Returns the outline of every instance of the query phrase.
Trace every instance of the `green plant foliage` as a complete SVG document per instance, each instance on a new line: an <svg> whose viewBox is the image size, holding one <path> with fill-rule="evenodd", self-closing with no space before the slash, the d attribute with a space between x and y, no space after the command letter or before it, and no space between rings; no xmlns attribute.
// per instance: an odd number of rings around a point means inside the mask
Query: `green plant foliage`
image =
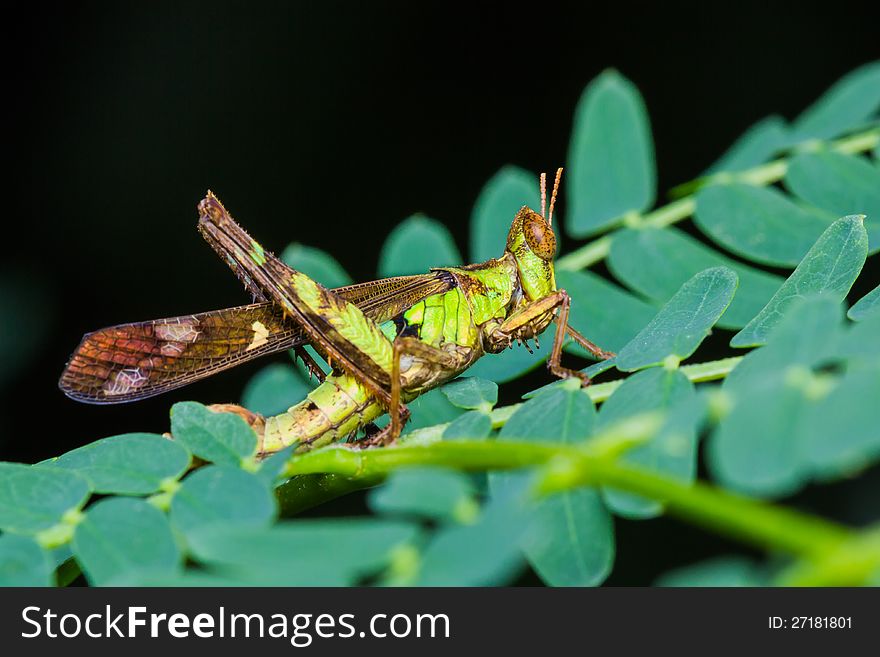
<svg viewBox="0 0 880 657"><path fill-rule="evenodd" d="M501 255L510 226L511 219L525 204L536 211L540 211L540 197L536 183L536 175L514 166L505 166L485 185L474 205L470 226L470 254L472 262L482 262ZM558 239L558 221L554 227Z"/></svg>
<svg viewBox="0 0 880 657"><path fill-rule="evenodd" d="M376 573L388 565L395 551L413 541L417 527L408 523L395 521L352 518L343 520L304 520L280 523L268 528L238 526L222 527L217 525L192 534L187 538L194 557L204 564L243 582L290 586L327 585L350 585L369 575Z"/></svg>
<svg viewBox="0 0 880 657"><path fill-rule="evenodd" d="M877 251L880 247L880 171L863 158L835 152L825 151L801 154L793 158L789 165L785 180L787 188L805 202L838 216L866 214L865 225L868 234L870 251Z"/></svg>
<svg viewBox="0 0 880 657"><path fill-rule="evenodd" d="M384 485L371 491L368 500L370 508L377 513L390 515L421 516L432 519L470 524L476 521L479 507L474 497L473 485L469 478L454 471L431 468L413 468L393 474Z"/></svg>
<svg viewBox="0 0 880 657"><path fill-rule="evenodd" d="M570 320L573 326L582 327L593 341L609 350L618 350L628 343L656 313L657 307L647 303L626 292L602 278L589 272L578 272L560 271L557 277L557 284L571 295L573 301L570 312ZM571 341L567 350L583 355L587 353Z"/></svg>
<svg viewBox="0 0 880 657"><path fill-rule="evenodd" d="M50 528L61 522L68 513L78 510L85 502L90 492L87 480L75 472L48 466L29 466L13 463L0 463L0 531L33 534Z"/></svg>
<svg viewBox="0 0 880 657"><path fill-rule="evenodd" d="M834 215L816 209L801 207L776 189L755 187L744 183L710 185L698 191L695 220L700 229L720 245L741 256L759 263L777 266L794 266L800 261L812 245L833 220Z"/></svg>
<svg viewBox="0 0 880 657"><path fill-rule="evenodd" d="M877 114L877 109L880 104L880 62L874 62L854 70L836 83L819 99L802 113L794 122L793 129L800 139L827 139L844 133L861 124Z"/></svg>
<svg viewBox="0 0 880 657"><path fill-rule="evenodd" d="M259 372L249 381L242 395L242 405L249 409L267 416L281 413L300 401L312 389L292 365L278 363L267 366Z"/></svg>
<svg viewBox="0 0 880 657"><path fill-rule="evenodd" d="M523 560L518 545L524 540L527 531L519 516L518 506L506 500L494 500L485 506L478 520L471 524L449 526L437 532L422 553L415 568L398 568L402 573L394 573L390 583L424 586L477 586L496 585L507 581L523 568Z"/></svg>
<svg viewBox="0 0 880 657"><path fill-rule="evenodd" d="M164 482L175 480L180 477L190 464L190 454L178 443L156 434L134 433L105 438L66 453L51 464L77 473L86 479L94 493L129 495L144 495L159 491Z"/></svg>
<svg viewBox="0 0 880 657"><path fill-rule="evenodd" d="M670 571L661 576L655 583L656 586L667 587L732 587L767 586L767 581L761 574L755 564L746 558L729 556L731 557L720 557Z"/></svg>
<svg viewBox="0 0 880 657"><path fill-rule="evenodd" d="M587 87L576 109L572 140L569 153L569 182L567 186L568 213L567 230L572 237L583 237L607 227L628 213L645 211L653 204L656 193L656 179L653 145L648 116L640 94L634 85L615 71L610 70L603 73Z"/></svg>
<svg viewBox="0 0 880 657"><path fill-rule="evenodd" d="M475 377L462 377L441 388L443 393L454 406L468 410L491 408L497 403L498 395L498 387L495 382Z"/></svg>
<svg viewBox="0 0 880 657"><path fill-rule="evenodd" d="M326 287L333 288L348 285L353 282L350 276L340 264L329 254L322 250L295 242L288 245L282 253L281 258L285 263L307 275Z"/></svg>
<svg viewBox="0 0 880 657"><path fill-rule="evenodd" d="M684 282L704 269L721 266L731 269L738 275L739 283L735 296L717 325L723 328L742 328L763 308L783 282L782 278L742 264L724 256L675 228L644 227L639 229L625 229L615 234L608 260L608 266L615 276L637 292L659 303L667 302Z"/></svg>
<svg viewBox="0 0 880 657"><path fill-rule="evenodd" d="M597 490L578 489L555 495L534 503L524 502L526 508L517 521L521 525L523 515L531 525L524 548L530 562L545 582L552 585L587 586L600 583L610 571L614 556L614 538L611 517ZM595 422L595 413L592 401L578 386L570 384L549 389L544 393L531 399L510 418L500 433L499 440L526 440L542 442L578 443L588 440ZM494 497L518 500L526 498L531 478L527 473L491 473L489 481Z"/></svg>
<svg viewBox="0 0 880 657"><path fill-rule="evenodd" d="M225 526L262 527L270 525L277 513L276 503L269 486L263 479L234 467L212 465L200 469L187 477L172 499L170 510L171 523L179 531L186 536L212 526Z"/></svg>
<svg viewBox="0 0 880 657"><path fill-rule="evenodd" d="M623 347L616 358L616 367L623 371L631 371L663 363L669 355L681 360L691 356L730 303L737 287L737 275L727 267L716 267L699 273L686 282L639 334Z"/></svg>
<svg viewBox="0 0 880 657"><path fill-rule="evenodd" d="M825 294L836 300L842 299L849 291L865 263L868 243L862 216L843 217L830 226L820 237L791 275L756 317L731 339L731 346L736 347L754 346L763 344L772 329L786 313L786 309L795 301L808 294Z"/></svg>
<svg viewBox="0 0 880 657"><path fill-rule="evenodd" d="M622 458L627 462L688 482L694 479L696 472L697 423L699 416L696 412L694 385L678 370L666 370L662 368L651 368L630 376L608 401L603 405L599 414L597 426L601 430L638 414L661 410L675 410L667 414L663 427L645 444L627 451ZM603 489L604 497L609 508L616 514L632 518L654 517L662 512L662 503L612 489Z"/></svg>
<svg viewBox="0 0 880 657"><path fill-rule="evenodd" d="M53 566L49 553L30 537L13 534L2 534L0 538L0 586L7 587L17 586L40 587L51 586L53 577Z"/></svg>
<svg viewBox="0 0 880 657"><path fill-rule="evenodd" d="M444 225L433 219L420 215L413 215L396 227L388 237L380 252L378 272L381 277L425 273L424 254L431 254L433 266L452 266L461 263L462 259L451 235Z"/></svg>
<svg viewBox="0 0 880 657"><path fill-rule="evenodd" d="M842 333L841 308L831 298L817 297L793 305L783 320L770 334L766 347L751 352L722 386L732 409L722 418L709 443L709 465L716 477L729 487L756 495L779 496L793 492L805 484L818 469L807 457L808 449L814 454L825 450L835 458L819 468L840 467L840 461L853 468L856 459L861 458L859 465L866 464L866 451L873 450L872 439L859 432L850 437L842 437L839 427L819 436L818 429L810 425L819 422L827 429L829 424L815 416L824 405L825 414L831 412L823 401L850 378L814 371L817 367L838 359L837 349ZM842 416L850 406L842 409L839 405L828 420L849 421Z"/></svg>
<svg viewBox="0 0 880 657"><path fill-rule="evenodd" d="M490 415L482 410L475 410L464 413L456 418L446 426L442 436L444 440L455 440L459 439L480 440L488 437L492 430L492 424Z"/></svg>
<svg viewBox="0 0 880 657"><path fill-rule="evenodd" d="M305 452L291 446L259 462L256 434L241 417L187 401L172 406L170 439L153 433L108 437L34 466L0 462L0 585L68 585L82 572L91 585L183 586L286 585L510 585L529 565L546 584L584 586L602 584L613 566L617 541L613 516L638 520L669 514L773 555L764 561L723 556L668 572L655 581L662 586L845 585L879 583L880 559L876 535L766 500L858 474L880 462L880 288L875 288L843 313L870 249L880 249L880 168L880 123L880 63L874 62L846 76L791 124L774 115L754 125L698 179L672 189L673 202L651 209L657 195L653 145L646 107L632 82L610 70L589 84L576 109L563 188L567 221L554 217L554 230L574 238L605 232L556 259L556 284L571 295L570 326L617 356L582 371L609 377L584 390L577 379L538 378L522 404L509 404L512 389L498 386L545 364L555 337L555 323L530 345L482 357L463 377L407 403L412 416L398 445L368 449L336 444ZM483 187L472 210L468 250L474 263L502 254L512 218L522 205L541 209L537 175L506 165ZM409 274L464 262L445 224L415 214L390 233L379 256L378 276ZM242 395L245 407L268 416L284 412L314 386L301 364L274 362L255 375ZM281 257L330 288L352 282L344 268L325 251L292 243ZM324 502L370 488L362 517L290 519ZM577 357L595 360L566 336L563 365L583 368ZM698 439L705 434L709 482L698 481ZM735 329L730 345L752 348L707 361L700 354L724 346ZM722 338L701 347L713 330ZM607 258L607 270L587 271ZM863 278L856 289L877 285ZM685 230L673 225L694 218Z"/></svg>
<svg viewBox="0 0 880 657"><path fill-rule="evenodd" d="M133 571L164 574L177 572L182 567L182 555L176 543L166 515L143 500L118 497L112 497L99 501L89 508L83 521L77 525L72 544L73 553L83 569L90 583L98 585L113 583L115 579L130 575Z"/></svg>
<svg viewBox="0 0 880 657"><path fill-rule="evenodd" d="M707 169L704 175L708 175L724 172L738 172L748 169L765 162L789 144L791 138L785 120L778 116L773 115L761 120L752 126L730 147L726 153Z"/></svg>
<svg viewBox="0 0 880 657"><path fill-rule="evenodd" d="M847 313L849 318L856 321L864 319L870 316L875 316L880 310L880 285L879 285L859 300Z"/></svg>
<svg viewBox="0 0 880 657"><path fill-rule="evenodd" d="M230 413L215 413L197 402L181 402L172 406L171 417L172 435L195 455L208 461L237 466L246 458L253 456L256 450L256 438L252 430L242 418Z"/></svg>

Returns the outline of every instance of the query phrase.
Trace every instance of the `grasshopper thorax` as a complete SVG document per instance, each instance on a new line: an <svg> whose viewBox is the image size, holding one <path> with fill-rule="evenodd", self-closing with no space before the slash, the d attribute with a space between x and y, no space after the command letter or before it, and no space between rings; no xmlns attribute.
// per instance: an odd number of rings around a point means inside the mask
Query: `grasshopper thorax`
<svg viewBox="0 0 880 657"><path fill-rule="evenodd" d="M512 224L508 235L506 249L515 259L524 296L531 301L544 297L556 289L553 262L556 250L556 239L551 226L541 215L524 205L517 214Z"/></svg>

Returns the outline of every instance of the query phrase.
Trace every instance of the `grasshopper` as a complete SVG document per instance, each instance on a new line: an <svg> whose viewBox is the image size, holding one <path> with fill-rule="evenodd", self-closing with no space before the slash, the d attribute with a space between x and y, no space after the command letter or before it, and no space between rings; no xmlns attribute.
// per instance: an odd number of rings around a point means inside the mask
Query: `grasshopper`
<svg viewBox="0 0 880 657"><path fill-rule="evenodd" d="M497 354L518 342L526 347L555 320L558 326L547 363L550 373L561 378L578 377L585 386L591 382L585 374L561 365L562 347L567 334L600 360L614 356L595 345L568 324L571 297L556 286L553 262L557 245L551 224L562 171L558 169L546 215L546 174L540 176L541 214L524 205L513 219L502 256L479 264L432 268L427 274L395 277L330 290L290 267L251 238L210 191L198 205L200 233L254 296L254 304L192 315L114 326L86 334L67 364L58 386L74 400L97 404L133 401L165 392L268 353L291 348L321 383L302 401L278 416L265 418L236 405L214 405L216 410L236 412L250 422L260 439L258 453L262 457L290 445L303 450L366 433L359 446L391 445L410 416L406 403L461 374L485 354ZM304 348L308 343L332 366L326 375ZM387 412L391 421L381 431L372 422Z"/></svg>

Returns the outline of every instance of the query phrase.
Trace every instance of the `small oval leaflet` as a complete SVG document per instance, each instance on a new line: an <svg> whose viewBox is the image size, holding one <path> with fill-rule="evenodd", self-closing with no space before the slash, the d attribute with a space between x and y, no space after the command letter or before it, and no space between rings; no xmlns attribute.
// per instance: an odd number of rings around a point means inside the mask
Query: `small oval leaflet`
<svg viewBox="0 0 880 657"><path fill-rule="evenodd" d="M495 382L477 377L461 377L447 384L441 388L442 392L452 404L460 408L470 410L483 408L487 406L491 408L497 403L498 395L498 386Z"/></svg>
<svg viewBox="0 0 880 657"><path fill-rule="evenodd" d="M574 125L568 157L569 175L566 190L568 205L566 230L573 237L583 237L601 230L631 212L641 212L653 206L656 193L656 177L653 144L648 116L640 93L632 83L615 71L607 70L587 86L575 112Z"/></svg>
<svg viewBox="0 0 880 657"><path fill-rule="evenodd" d="M170 513L170 519L173 526L185 535L212 525L268 526L277 515L277 505L267 482L255 475L235 467L214 465L201 468L186 477L172 499Z"/></svg>
<svg viewBox="0 0 880 657"><path fill-rule="evenodd" d="M538 176L518 167L505 165L486 184L481 191L473 208L470 224L470 254L472 262L482 262L500 255L504 247L504 241L509 230L512 219L524 204L536 211L540 211L540 200L537 183ZM554 222L554 229L559 243L558 223Z"/></svg>
<svg viewBox="0 0 880 657"><path fill-rule="evenodd" d="M866 214L865 226L868 233L869 251L874 252L880 249L880 171L865 158L832 151L799 154L790 161L785 180L786 186L797 196L808 203L838 216Z"/></svg>
<svg viewBox="0 0 880 657"><path fill-rule="evenodd" d="M699 228L714 241L733 252L758 263L784 267L795 266L832 221L835 216L820 210L800 207L782 193L774 189L757 187L742 183L709 185L697 193L694 219Z"/></svg>
<svg viewBox="0 0 880 657"><path fill-rule="evenodd" d="M430 267L458 266L462 260L454 241L447 228L441 223L423 215L413 215L398 225L386 238L380 253L378 272L381 277L426 273L425 253L431 254Z"/></svg>
<svg viewBox="0 0 880 657"><path fill-rule="evenodd" d="M616 358L616 367L623 371L634 371L645 367L662 364L668 355L682 360L693 354L730 303L736 290L738 280L736 274L727 267L715 267L699 273L686 282L639 334L620 350Z"/></svg>
<svg viewBox="0 0 880 657"><path fill-rule="evenodd" d="M189 465L190 455L182 445L157 434L132 433L105 438L66 453L53 462L51 466L67 469L78 473L89 481L94 492L104 494L113 493L123 495L145 495L158 491L164 481L178 479Z"/></svg>
<svg viewBox="0 0 880 657"><path fill-rule="evenodd" d="M530 563L547 584L556 586L565 585L589 586L599 584L610 572L614 557L614 535L611 517L598 492L594 489L580 488L559 493L534 503L525 502L533 479L528 472L490 472L489 481L493 499L507 500L512 504L524 504L523 510L515 515L517 524L529 526L524 548ZM531 399L518 409L501 430L499 440L526 440L540 442L550 441L575 444L586 441L592 433L596 414L590 397L579 387L558 386Z"/></svg>
<svg viewBox="0 0 880 657"><path fill-rule="evenodd" d="M416 515L444 521L463 522L474 521L470 514L475 514L478 507L473 495L473 485L467 476L456 471L439 468L413 468L396 472L380 487L373 489L368 496L368 504L375 513L402 515Z"/></svg>
<svg viewBox="0 0 880 657"><path fill-rule="evenodd" d="M88 498L90 490L87 480L79 474L49 465L28 466L21 464L0 462L0 531L33 534L51 527L61 522L66 513L80 508Z"/></svg>
<svg viewBox="0 0 880 657"><path fill-rule="evenodd" d="M662 228L645 227L638 229L625 229L615 233L607 263L609 268L616 277L636 291L659 303L667 302L684 282L702 270L717 266L726 266L737 274L739 281L736 293L728 308L719 320L717 325L723 328L742 328L758 313L781 285L784 279L732 260L709 248L680 230L672 227Z"/></svg>
<svg viewBox="0 0 880 657"><path fill-rule="evenodd" d="M44 587L53 585L54 579L52 572L52 564L49 553L30 537L13 534L2 534L0 538L0 587Z"/></svg>
<svg viewBox="0 0 880 657"><path fill-rule="evenodd" d="M100 501L90 507L83 521L77 526L72 543L73 553L92 585L111 585L115 578L129 576L134 572L154 574L172 574L180 571L183 560L166 515L142 499L112 497Z"/></svg>
<svg viewBox="0 0 880 657"><path fill-rule="evenodd" d="M234 526L228 527L209 527L189 535L188 541L194 557L203 563L228 568L252 581L267 584L294 586L351 585L364 576L376 573L388 564L395 550L408 544L416 534L416 527L406 522L368 518L351 518L343 520L330 519L314 520L309 519L279 523L267 528Z"/></svg>
<svg viewBox="0 0 880 657"><path fill-rule="evenodd" d="M198 457L212 462L237 466L245 459L254 455L257 447L256 435L243 418L231 413L217 413L196 402L179 402L172 407L171 414L172 435Z"/></svg>
<svg viewBox="0 0 880 657"><path fill-rule="evenodd" d="M868 240L861 216L849 216L837 220L822 234L795 270L756 317L731 339L730 346L735 347L749 347L763 344L773 327L779 322L793 302L810 294L823 294L838 301L844 298L861 271L867 256Z"/></svg>

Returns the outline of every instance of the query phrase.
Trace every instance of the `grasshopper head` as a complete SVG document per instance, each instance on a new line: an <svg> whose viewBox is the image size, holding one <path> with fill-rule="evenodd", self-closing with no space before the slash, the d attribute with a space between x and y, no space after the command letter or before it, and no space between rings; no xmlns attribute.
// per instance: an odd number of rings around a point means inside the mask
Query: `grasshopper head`
<svg viewBox="0 0 880 657"><path fill-rule="evenodd" d="M556 289L553 262L556 250L556 240L552 227L552 216L562 171L561 167L557 172L550 203L549 214L545 220L544 208L546 199L546 175L541 173L541 190L542 210L540 214L525 205L518 212L511 226L508 236L506 250L515 257L524 295L531 301L544 297Z"/></svg>

